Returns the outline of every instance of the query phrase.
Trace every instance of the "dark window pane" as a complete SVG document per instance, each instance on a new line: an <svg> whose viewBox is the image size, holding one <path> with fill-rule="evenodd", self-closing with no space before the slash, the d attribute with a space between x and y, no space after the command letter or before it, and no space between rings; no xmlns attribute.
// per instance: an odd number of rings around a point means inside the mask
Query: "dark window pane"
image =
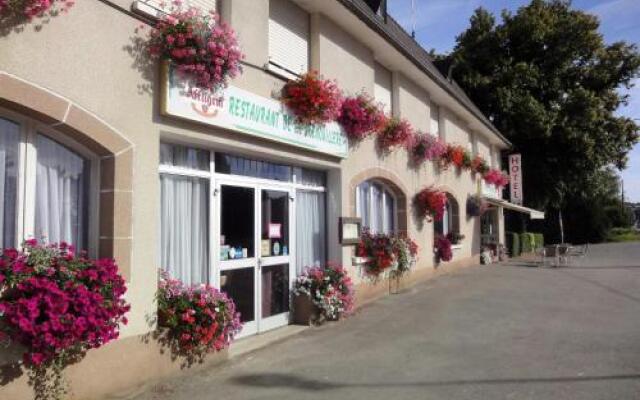
<svg viewBox="0 0 640 400"><path fill-rule="evenodd" d="M255 247L254 243L255 237L254 233L255 223L254 217L255 207L254 199L255 193L253 188L248 188L222 185L221 190L221 237L220 241L221 247L221 252L220 256L222 260L230 259L245 258L245 253L248 258L253 257Z"/></svg>
<svg viewBox="0 0 640 400"><path fill-rule="evenodd" d="M235 302L237 313L239 311L242 323L255 320L254 305L255 296L254 289L254 267L240 269L221 272L221 280L220 289L228 295Z"/></svg>
<svg viewBox="0 0 640 400"><path fill-rule="evenodd" d="M277 265L261 267L262 289L262 319L289 311L289 264Z"/></svg>

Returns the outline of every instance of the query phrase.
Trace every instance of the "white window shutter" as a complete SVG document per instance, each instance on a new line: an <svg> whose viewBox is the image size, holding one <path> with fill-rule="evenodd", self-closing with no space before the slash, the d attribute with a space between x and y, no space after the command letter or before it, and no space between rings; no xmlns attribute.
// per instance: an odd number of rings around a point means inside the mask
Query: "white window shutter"
<svg viewBox="0 0 640 400"><path fill-rule="evenodd" d="M392 113L392 76L390 71L378 64L375 65L374 90L374 97L375 101L383 106L385 113L390 114Z"/></svg>
<svg viewBox="0 0 640 400"><path fill-rule="evenodd" d="M439 114L439 108L437 104L433 103L431 104L430 115L430 134L437 137L440 137Z"/></svg>
<svg viewBox="0 0 640 400"><path fill-rule="evenodd" d="M194 7L201 9L205 14L212 10L217 12L217 0L183 0L183 9ZM138 0L137 2L152 8L161 12L167 12L171 9L173 4L172 0Z"/></svg>
<svg viewBox="0 0 640 400"><path fill-rule="evenodd" d="M308 72L309 64L309 17L308 13L288 0L271 0L269 3L269 61L274 64L296 74Z"/></svg>
<svg viewBox="0 0 640 400"><path fill-rule="evenodd" d="M207 13L211 11L216 11L217 13L217 0L185 0L184 2L185 6L189 7L193 7L201 9L203 12Z"/></svg>

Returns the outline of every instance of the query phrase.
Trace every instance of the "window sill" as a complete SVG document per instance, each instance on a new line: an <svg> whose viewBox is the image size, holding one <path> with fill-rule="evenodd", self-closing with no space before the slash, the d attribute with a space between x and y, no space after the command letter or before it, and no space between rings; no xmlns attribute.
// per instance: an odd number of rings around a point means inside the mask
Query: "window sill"
<svg viewBox="0 0 640 400"><path fill-rule="evenodd" d="M356 266L359 265L363 265L367 263L371 259L368 257L354 257L356 256L352 257L352 265Z"/></svg>
<svg viewBox="0 0 640 400"><path fill-rule="evenodd" d="M271 62L265 63L265 70L269 71L272 74L278 77L282 78L286 80L294 80L298 79L300 75L292 72L275 64Z"/></svg>
<svg viewBox="0 0 640 400"><path fill-rule="evenodd" d="M157 20L163 17L163 16L167 14L163 11L157 8L138 0L132 3L132 11L138 14L152 19Z"/></svg>

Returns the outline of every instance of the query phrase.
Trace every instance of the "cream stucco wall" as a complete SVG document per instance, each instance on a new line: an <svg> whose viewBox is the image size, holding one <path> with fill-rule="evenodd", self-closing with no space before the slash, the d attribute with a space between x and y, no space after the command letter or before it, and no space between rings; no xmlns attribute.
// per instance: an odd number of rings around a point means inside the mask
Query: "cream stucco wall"
<svg viewBox="0 0 640 400"><path fill-rule="evenodd" d="M79 1L68 14L53 19L38 32L31 23L19 31L10 31L0 35L0 70L61 97L91 113L125 137L133 146L131 201L123 206L131 208L131 252L127 299L133 305L123 337L145 334L152 329L155 312L154 295L157 288L159 212L158 154L160 141L165 140L296 165L310 166L328 171L327 215L328 256L330 260L344 263L356 277L361 272L352 263L353 248L338 244L338 217L355 215L354 189L359 177L382 177L405 197L406 214L400 216L406 219L406 231L420 246L418 269L424 277L435 268L432 250L433 224L415 219L411 204L414 194L430 185L442 188L454 196L459 204L461 233L467 237L454 253L455 261L468 262L479 253L479 219L466 217L466 198L477 191L476 176L454 170L440 171L431 162L417 168L411 166L405 150L399 149L386 156L378 154L374 139L370 137L351 149L349 157L344 160L232 132L160 116L158 64L146 61L139 45L149 27L136 34L141 21L124 12L131 7L131 0L112 0L115 8L101 1ZM365 91L373 95L376 64L375 53L324 15L310 12L310 64L328 78L334 79L349 94ZM268 0L221 0L220 11L236 31L246 56L243 74L234 81L234 85L266 97L276 97L286 79L264 69L268 59ZM415 128L424 132L429 130L431 103L429 93L387 63L386 67L391 70L394 113L410 121ZM481 135L472 136L467 124L442 107L439 114L441 135L449 142L466 146L474 136L478 153L489 160L492 156L490 141ZM502 218L499 227L503 235Z"/></svg>

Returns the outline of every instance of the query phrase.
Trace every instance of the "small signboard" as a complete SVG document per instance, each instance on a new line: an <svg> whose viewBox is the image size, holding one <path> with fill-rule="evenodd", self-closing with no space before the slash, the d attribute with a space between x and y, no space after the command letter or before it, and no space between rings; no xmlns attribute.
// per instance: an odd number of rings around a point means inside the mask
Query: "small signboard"
<svg viewBox="0 0 640 400"><path fill-rule="evenodd" d="M282 236L282 224L278 223L270 223L268 227L268 235L269 239L280 239Z"/></svg>
<svg viewBox="0 0 640 400"><path fill-rule="evenodd" d="M341 217L339 223L339 240L342 245L351 245L358 244L360 240L361 230L361 218Z"/></svg>
<svg viewBox="0 0 640 400"><path fill-rule="evenodd" d="M521 154L513 154L509 156L509 164L510 186L510 202L519 205L523 205L522 180L522 173Z"/></svg>

